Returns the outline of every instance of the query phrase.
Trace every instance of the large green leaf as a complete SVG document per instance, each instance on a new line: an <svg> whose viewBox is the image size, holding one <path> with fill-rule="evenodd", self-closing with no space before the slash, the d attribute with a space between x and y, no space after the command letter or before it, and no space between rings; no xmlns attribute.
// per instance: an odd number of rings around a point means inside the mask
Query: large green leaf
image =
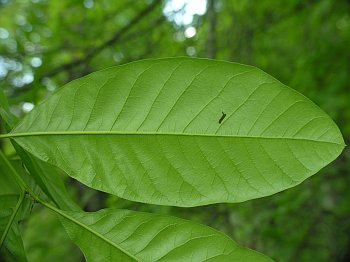
<svg viewBox="0 0 350 262"><path fill-rule="evenodd" d="M7 137L12 137L29 152L42 159L60 167L70 175L88 186L132 200L150 203L183 206L192 206L220 202L238 202L269 195L297 185L335 159L344 147L344 141L338 128L328 115L308 99L257 68L239 64L203 59L180 58L145 60L103 70L71 82L31 112Z"/></svg>
<svg viewBox="0 0 350 262"><path fill-rule="evenodd" d="M259 261L272 261L271 259L257 252L239 246L224 234L209 227L178 218L147 213L126 210L108 209L90 213L69 211L65 212L71 219L63 218L62 222L72 240L81 248L88 261L148 261L152 262L157 261Z"/></svg>

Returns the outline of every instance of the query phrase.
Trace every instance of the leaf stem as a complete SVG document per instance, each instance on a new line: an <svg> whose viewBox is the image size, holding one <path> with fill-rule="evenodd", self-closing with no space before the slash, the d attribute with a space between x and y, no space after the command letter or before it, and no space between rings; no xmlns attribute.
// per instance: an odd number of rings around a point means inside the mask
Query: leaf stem
<svg viewBox="0 0 350 262"><path fill-rule="evenodd" d="M1 237L0 244L0 249L1 249L4 242L14 220L17 214L20 207L23 202L25 195L25 194L26 193L22 192L13 212L12 213L10 219L7 224L5 229Z"/></svg>

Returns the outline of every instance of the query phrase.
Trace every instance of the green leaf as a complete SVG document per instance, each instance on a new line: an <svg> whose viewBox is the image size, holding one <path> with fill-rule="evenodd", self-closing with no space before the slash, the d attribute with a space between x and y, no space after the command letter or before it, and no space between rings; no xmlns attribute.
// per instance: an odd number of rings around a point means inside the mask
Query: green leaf
<svg viewBox="0 0 350 262"><path fill-rule="evenodd" d="M11 208L13 208L21 194L24 193L20 186L18 184L7 164L5 162L6 160L4 155L0 150L0 183L1 187L0 196L0 210ZM24 169L20 160L7 160L10 165L14 168L15 172L19 175L26 185L35 193L39 193L38 188L35 183ZM23 219L28 214L32 207L32 202L28 199L24 199L24 204L23 204L19 213L19 219Z"/></svg>
<svg viewBox="0 0 350 262"><path fill-rule="evenodd" d="M5 121L6 125L11 129L16 121L16 120L15 116L12 115L10 111L8 102L5 94L3 89L0 86L0 117Z"/></svg>
<svg viewBox="0 0 350 262"><path fill-rule="evenodd" d="M5 232L5 228L9 227L6 233L6 237L2 246L1 247L0 257L5 257L7 261L27 261L26 257L23 243L19 229L18 220L18 213L14 218L12 217L14 210L10 209L0 209L0 237L2 237ZM0 196L0 202L7 201L10 199ZM9 222L11 223L9 226Z"/></svg>
<svg viewBox="0 0 350 262"><path fill-rule="evenodd" d="M43 160L58 166L70 175L88 186L131 200L164 205L193 206L219 202L238 202L270 195L299 184L336 158L344 148L344 141L338 128L328 115L308 99L255 67L213 60L188 58L172 58L155 60L145 60L103 70L71 82L35 109L17 125L12 132L2 137L11 137L28 151Z"/></svg>
<svg viewBox="0 0 350 262"><path fill-rule="evenodd" d="M46 208L42 207L36 209L26 221L24 230L23 231L23 239L28 261L37 262L45 261L54 262L74 262L85 261L83 255L75 244L70 239L57 215Z"/></svg>
<svg viewBox="0 0 350 262"><path fill-rule="evenodd" d="M11 175L11 174L3 160L3 155L0 151L0 183L1 187L0 194L0 256L6 258L6 261L27 261L21 236L19 230L18 222L28 214L31 208L31 203L28 199L24 199L21 195L21 189L17 184L15 180ZM12 165L20 172L20 166L16 162L12 162Z"/></svg>
<svg viewBox="0 0 350 262"><path fill-rule="evenodd" d="M80 210L80 207L70 198L62 179L57 169L56 168L28 153L24 150L14 141L11 141L17 153L21 158L21 159L26 166L30 173L33 178L43 191L59 208L66 210ZM7 126L12 128L13 124L16 120L15 116L10 113L8 102L6 97L1 87L0 89L0 116L4 119Z"/></svg>
<svg viewBox="0 0 350 262"><path fill-rule="evenodd" d="M71 219L63 218L62 222L68 234L76 244L80 247L88 261L191 261L272 261L271 259L257 252L239 246L224 234L209 227L178 218L134 211L113 209L106 209L96 212L87 213L85 212L65 212Z"/></svg>
<svg viewBox="0 0 350 262"><path fill-rule="evenodd" d="M8 195L19 194L20 192L20 188L15 181L15 180L12 176L11 178L10 171L9 173L6 166L3 162L1 156L0 159L0 176L1 188L0 195Z"/></svg>
<svg viewBox="0 0 350 262"><path fill-rule="evenodd" d="M12 142L18 154L23 162L26 166L34 180L40 187L43 191L60 209L67 210L73 210L77 211L81 209L71 198L68 193L64 184L62 177L59 173L59 170L55 167L41 160L30 154L24 150L14 142Z"/></svg>

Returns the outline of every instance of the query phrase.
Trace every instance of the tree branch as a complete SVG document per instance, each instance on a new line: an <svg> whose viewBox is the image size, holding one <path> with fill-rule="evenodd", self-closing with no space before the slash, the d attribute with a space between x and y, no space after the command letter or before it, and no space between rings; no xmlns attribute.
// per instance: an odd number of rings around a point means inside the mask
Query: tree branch
<svg viewBox="0 0 350 262"><path fill-rule="evenodd" d="M118 30L117 32L104 42L87 52L86 57L79 58L70 62L60 65L53 69L47 72L42 74L38 79L39 82L44 78L48 77L52 77L64 71L70 70L88 62L106 48L114 44L126 33L133 27L141 20L155 9L161 2L161 0L154 0L152 4L149 5L142 10L127 24ZM21 88L16 90L16 93L23 92L31 88L32 84L26 85Z"/></svg>
<svg viewBox="0 0 350 262"><path fill-rule="evenodd" d="M145 8L139 13L127 24L119 30L109 39L93 49L89 51L85 57L67 63L59 66L50 71L40 78L47 77L51 77L61 72L62 71L69 70L73 68L89 61L98 54L104 49L112 45L117 42L120 38L136 24L157 7L161 0L155 0L153 3Z"/></svg>

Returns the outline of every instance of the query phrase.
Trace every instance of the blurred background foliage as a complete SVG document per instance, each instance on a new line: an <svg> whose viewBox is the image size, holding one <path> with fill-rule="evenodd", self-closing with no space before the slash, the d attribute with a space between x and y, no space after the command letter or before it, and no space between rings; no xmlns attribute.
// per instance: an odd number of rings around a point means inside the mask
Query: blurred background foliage
<svg viewBox="0 0 350 262"><path fill-rule="evenodd" d="M224 0L121 0L117 1L107 0L0 0L0 87L5 90L10 102L12 112L20 118L32 110L34 106L71 80L107 67L141 59L177 56L207 57L254 65L274 76L285 84L303 93L326 111L340 127L348 145L350 140L350 0L286 0L282 1ZM175 215L209 225L226 233L239 243L260 251L279 261L350 261L350 153L347 148L336 161L297 187L266 198L235 204L219 204L188 209L147 205L131 202L91 190L66 177L70 192L85 210L91 211L106 207L116 207ZM35 207L32 216L23 223L24 243L29 261L83 261L81 253L69 240L55 215L39 207ZM14 152L7 142L1 141L0 146L11 156Z"/></svg>

